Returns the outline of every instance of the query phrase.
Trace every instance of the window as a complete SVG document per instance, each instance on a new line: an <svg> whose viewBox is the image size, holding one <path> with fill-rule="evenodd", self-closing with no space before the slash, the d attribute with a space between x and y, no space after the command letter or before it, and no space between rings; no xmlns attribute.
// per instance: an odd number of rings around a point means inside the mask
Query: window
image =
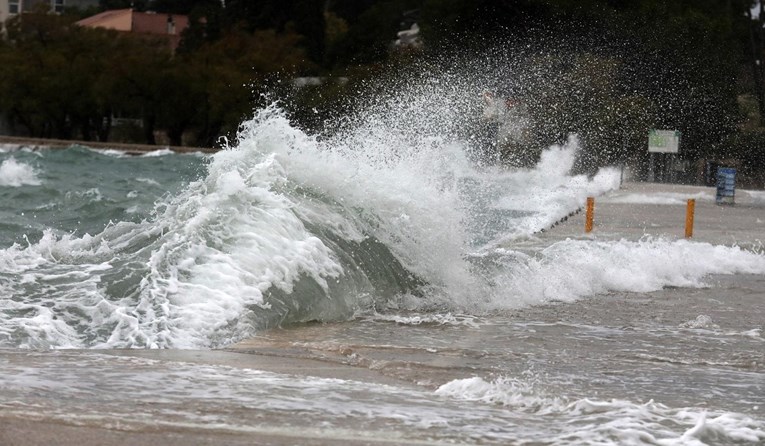
<svg viewBox="0 0 765 446"><path fill-rule="evenodd" d="M63 13L64 9L64 0L54 0L53 9L55 13L59 14Z"/></svg>
<svg viewBox="0 0 765 446"><path fill-rule="evenodd" d="M9 14L19 14L20 10L20 0L9 0L9 3L8 8Z"/></svg>

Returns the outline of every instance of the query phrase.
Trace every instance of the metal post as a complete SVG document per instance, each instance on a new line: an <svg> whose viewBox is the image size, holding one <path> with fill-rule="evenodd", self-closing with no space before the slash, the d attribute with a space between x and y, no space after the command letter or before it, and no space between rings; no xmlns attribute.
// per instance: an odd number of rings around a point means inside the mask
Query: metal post
<svg viewBox="0 0 765 446"><path fill-rule="evenodd" d="M688 199L687 202L686 216L685 229L685 238L691 238L693 233L694 218L695 206L695 199Z"/></svg>

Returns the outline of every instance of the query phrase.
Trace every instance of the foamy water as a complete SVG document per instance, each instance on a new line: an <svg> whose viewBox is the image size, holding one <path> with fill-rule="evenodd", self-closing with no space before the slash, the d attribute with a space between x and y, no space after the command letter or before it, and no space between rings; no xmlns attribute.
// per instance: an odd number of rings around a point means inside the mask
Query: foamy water
<svg viewBox="0 0 765 446"><path fill-rule="evenodd" d="M74 147L63 151L2 152L0 192L8 205L0 215L0 348L0 415L39 418L80 425L206 429L217 432L256 432L333 439L371 438L414 443L682 444L751 443L765 441L762 407L762 326L737 307L740 294L710 296L721 276L756 278L765 274L763 253L690 241L665 239L545 241L540 232L582 208L587 197L608 194L619 189L621 172L606 167L592 176L570 174L582 145L576 137L543 151L537 165L524 169L492 166L461 117L475 108L464 93L432 81L416 95L379 99L326 135L309 134L293 126L278 105L269 106L244 123L237 143L212 156L178 155L162 151L138 158ZM120 357L92 350L118 348L210 351L261 335L265 353L374 371L407 384L378 386L347 379L328 379L257 370L257 364L241 367ZM694 307L691 314L659 307L656 295L678 289L684 294L669 296ZM681 198L672 194L648 197L615 193L612 201L676 204ZM619 302L611 311L586 306L593 299ZM738 311L741 327L723 317ZM705 296L697 302L687 298L695 292ZM698 397L707 391L718 400Z"/></svg>
<svg viewBox="0 0 765 446"><path fill-rule="evenodd" d="M647 292L656 291L668 286L677 287L701 287L708 286L704 279L711 274L765 274L765 258L761 255L737 248L684 241L646 238L636 242L623 240L610 242L583 240L567 240L553 244L534 256L523 256L519 266L517 253L498 249L496 253L501 261L511 264L507 273L497 278L501 289L513 290L505 295L499 295L489 304L495 308L555 301L571 301L583 297L611 292ZM539 281L539 277L546 277L545 281Z"/></svg>
<svg viewBox="0 0 765 446"><path fill-rule="evenodd" d="M436 394L466 400L500 405L513 410L537 415L542 417L554 414L563 415L567 420L560 433L544 440L557 444L599 444L604 443L677 445L719 443L756 442L765 440L765 424L745 415L709 412L690 408L674 409L652 401L642 404L621 400L602 401L586 399L569 402L562 398L539 395L528 380L507 379L503 378L488 382L480 378L469 378L449 382L438 388Z"/></svg>
<svg viewBox="0 0 765 446"><path fill-rule="evenodd" d="M569 175L579 143L573 137L566 145L549 148L534 169L501 170L477 166L468 159L458 141L434 139L427 128L411 135L400 128L370 124L328 139L319 139L292 127L280 109L270 106L244 125L239 145L213 155L206 166L206 173L171 196L159 197L150 213L135 205L124 206L132 221L108 221L105 228L87 235L61 234L46 228L38 242L7 247L0 256L4 269L3 289L10 298L2 303L0 334L5 345L31 347L159 347L198 348L226 345L278 324L314 320L342 320L377 309L475 314L558 301L567 301L610 292L649 292L667 287L701 287L707 274L765 273L764 257L741 249L683 241L653 240L611 242L566 240L532 253L510 249L514 240L529 238L582 206L586 197L618 189L619 171L604 169L592 178ZM65 192L64 199L102 208L118 203L112 192L88 186ZM143 175L125 186L124 200L137 200L160 183ZM3 165L20 165L10 157Z"/></svg>
<svg viewBox="0 0 765 446"><path fill-rule="evenodd" d="M0 408L6 416L37 417L43 411L56 422L85 426L118 426L122 430L191 428L231 434L276 434L286 438L317 438L329 441L374 439L383 442L415 444L444 444L462 441L501 444L519 440L549 444L649 444L672 445L756 443L765 440L765 423L746 415L692 408L672 408L653 401L638 404L624 400L574 399L548 394L543 378L528 372L517 378L502 377L489 381L476 377L449 381L433 391L387 385L376 385L350 380L292 376L252 369L94 354L60 353L52 354L13 353L3 355L4 399ZM131 408L136 400L144 404L144 409L137 412ZM82 367L88 368L91 379L81 379Z"/></svg>
<svg viewBox="0 0 765 446"><path fill-rule="evenodd" d="M18 187L24 185L38 186L42 183L37 176L35 169L31 166L23 163L18 162L15 158L11 157L4 160L0 166L0 187Z"/></svg>

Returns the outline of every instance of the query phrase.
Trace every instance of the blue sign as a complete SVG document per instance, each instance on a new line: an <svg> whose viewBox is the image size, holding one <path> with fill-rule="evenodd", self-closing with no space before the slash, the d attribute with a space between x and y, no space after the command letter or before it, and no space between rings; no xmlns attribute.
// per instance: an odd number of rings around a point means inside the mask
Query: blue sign
<svg viewBox="0 0 765 446"><path fill-rule="evenodd" d="M717 171L716 200L717 204L734 204L735 190L735 186L736 168L718 167Z"/></svg>

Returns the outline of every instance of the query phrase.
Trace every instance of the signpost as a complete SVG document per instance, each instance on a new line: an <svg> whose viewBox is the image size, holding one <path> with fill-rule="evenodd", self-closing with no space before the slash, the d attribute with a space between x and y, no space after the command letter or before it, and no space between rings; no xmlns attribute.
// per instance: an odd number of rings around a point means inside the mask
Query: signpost
<svg viewBox="0 0 765 446"><path fill-rule="evenodd" d="M736 168L718 167L717 172L716 197L716 204L726 204L733 205L735 201L735 186Z"/></svg>
<svg viewBox="0 0 765 446"><path fill-rule="evenodd" d="M674 159L679 151L681 132L676 130L662 130L652 129L649 131L648 144L650 181L656 181L656 166L657 162L655 154L669 154L670 159ZM658 155L661 162L659 167L660 181L667 181L666 174L668 170L669 163L664 155Z"/></svg>
<svg viewBox="0 0 765 446"><path fill-rule="evenodd" d="M676 130L661 130L651 129L649 132L649 144L648 151L651 153L672 153L676 154L679 152L680 132Z"/></svg>

